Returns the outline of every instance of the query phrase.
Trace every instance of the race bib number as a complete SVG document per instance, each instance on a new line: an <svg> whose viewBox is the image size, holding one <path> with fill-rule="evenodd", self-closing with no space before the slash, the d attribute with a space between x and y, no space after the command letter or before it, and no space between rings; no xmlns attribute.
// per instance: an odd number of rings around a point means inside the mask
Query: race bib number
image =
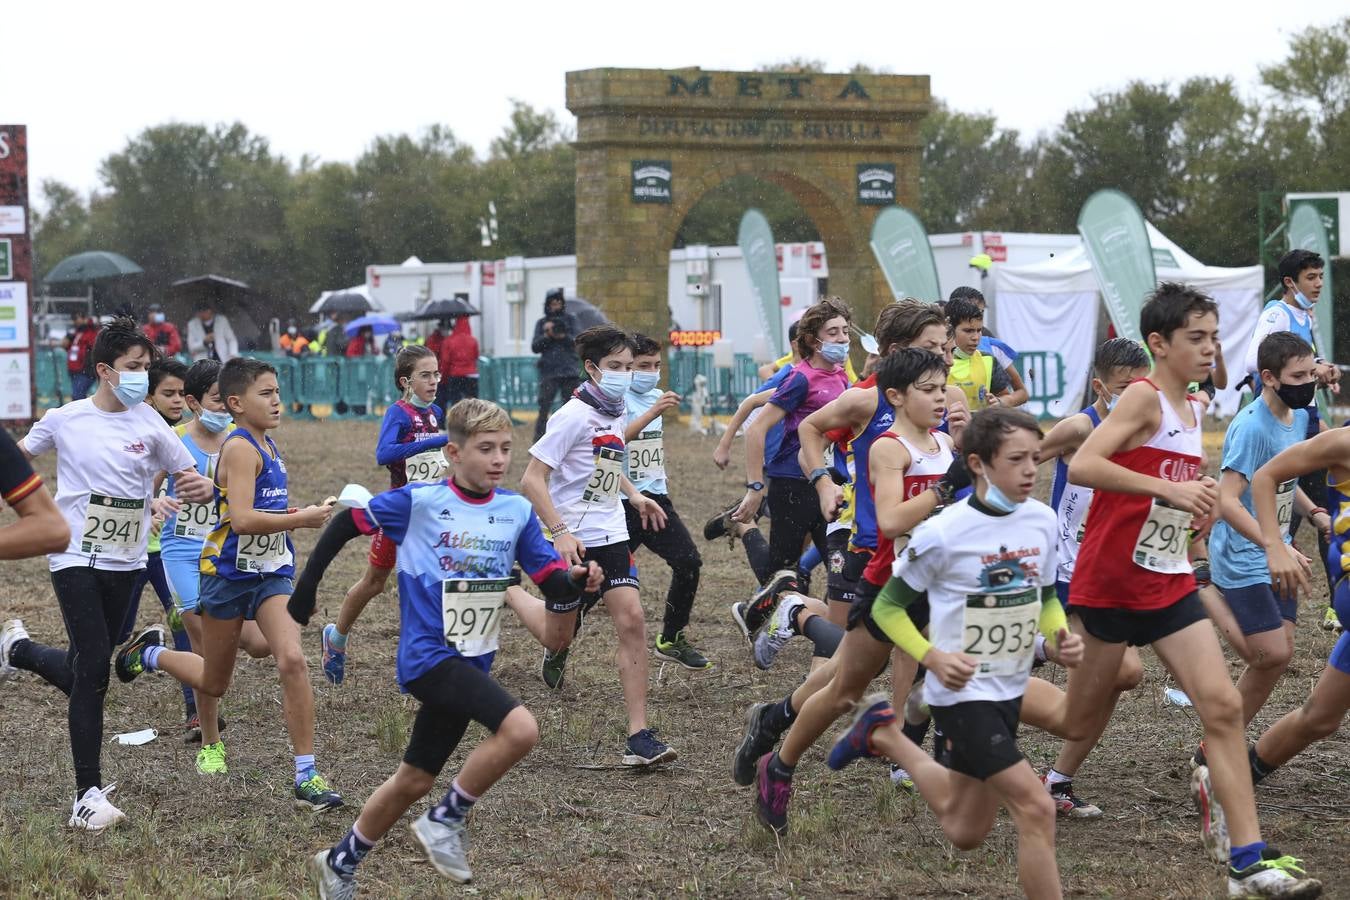
<svg viewBox="0 0 1350 900"><path fill-rule="evenodd" d="M611 506L617 503L624 466L624 452L622 448L602 446L598 450L592 475L582 493L582 502L595 503L605 506Z"/></svg>
<svg viewBox="0 0 1350 900"><path fill-rule="evenodd" d="M1133 559L1136 564L1148 570L1164 574L1178 574L1193 571L1187 556L1189 540L1191 515L1184 511L1167 505L1155 499L1150 508L1148 516L1141 527L1133 552Z"/></svg>
<svg viewBox="0 0 1350 900"><path fill-rule="evenodd" d="M443 478L447 467L445 456L441 449L437 449L420 453L408 458L405 462L405 471L408 483L420 483L433 482Z"/></svg>
<svg viewBox="0 0 1350 900"><path fill-rule="evenodd" d="M510 583L510 579L451 579L443 582L442 599L443 625L446 643L454 646L463 656L479 656L496 649L501 616L506 590Z"/></svg>
<svg viewBox="0 0 1350 900"><path fill-rule="evenodd" d="M627 445L630 480L636 483L665 479L663 436L662 431L648 431L640 434L638 438Z"/></svg>
<svg viewBox="0 0 1350 900"><path fill-rule="evenodd" d="M200 504L183 502L176 517L173 533L175 537L196 540L205 540L213 529L216 520L214 503Z"/></svg>
<svg viewBox="0 0 1350 900"><path fill-rule="evenodd" d="M1297 479L1292 479L1277 486L1276 491L1276 503L1277 521L1283 535L1287 538L1290 532Z"/></svg>
<svg viewBox="0 0 1350 900"><path fill-rule="evenodd" d="M1030 671L1041 605L1035 588L1006 594L968 594L964 616L964 652L976 658L977 665L975 677L1014 676Z"/></svg>
<svg viewBox="0 0 1350 900"><path fill-rule="evenodd" d="M237 535L236 569L241 572L260 574L270 574L292 564L293 558L287 543L285 531L271 534L259 535Z"/></svg>
<svg viewBox="0 0 1350 900"><path fill-rule="evenodd" d="M92 492L87 507L85 523L80 546L83 553L133 560L138 559L141 553L145 520L145 500L110 497Z"/></svg>

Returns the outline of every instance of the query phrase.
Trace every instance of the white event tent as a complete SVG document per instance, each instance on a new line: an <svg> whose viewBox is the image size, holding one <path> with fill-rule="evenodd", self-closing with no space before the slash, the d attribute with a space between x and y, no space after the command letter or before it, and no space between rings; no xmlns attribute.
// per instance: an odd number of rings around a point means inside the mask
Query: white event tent
<svg viewBox="0 0 1350 900"><path fill-rule="evenodd" d="M1099 313L1104 308L1099 287L1086 251L1081 244L1051 260L1026 266L994 266L991 329L1018 351L1054 351L1063 359L1063 397L1049 404L1048 415L1062 417L1077 412L1089 379L1092 359L1097 344ZM1151 225L1146 223L1159 281L1182 281L1212 296L1220 308L1220 333L1228 374L1228 388L1217 393L1211 412L1225 417L1236 412L1239 401L1237 386L1244 376L1241 365L1262 307L1263 271L1261 266L1230 268L1203 265Z"/></svg>

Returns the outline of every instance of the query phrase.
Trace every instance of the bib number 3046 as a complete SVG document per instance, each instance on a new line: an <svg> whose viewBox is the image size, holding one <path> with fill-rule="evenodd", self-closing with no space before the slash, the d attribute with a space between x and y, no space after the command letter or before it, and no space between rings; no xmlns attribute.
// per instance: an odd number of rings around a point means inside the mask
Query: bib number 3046
<svg viewBox="0 0 1350 900"><path fill-rule="evenodd" d="M1148 570L1164 574L1178 574L1192 571L1187 552L1189 545L1191 514L1183 510L1172 507L1155 499L1150 508L1148 517L1141 526L1133 552L1133 559L1136 564Z"/></svg>
<svg viewBox="0 0 1350 900"><path fill-rule="evenodd" d="M976 677L1012 676L1030 670L1041 605L1036 590L1024 590L1008 594L968 594L964 616L964 652L977 659Z"/></svg>
<svg viewBox="0 0 1350 900"><path fill-rule="evenodd" d="M145 500L120 498L91 493L87 507L85 524L80 546L82 553L131 559L140 555L145 515Z"/></svg>
<svg viewBox="0 0 1350 900"><path fill-rule="evenodd" d="M443 625L446 643L454 644L464 656L480 655L495 648L500 625L500 616L509 579L451 579L442 582L442 601Z"/></svg>

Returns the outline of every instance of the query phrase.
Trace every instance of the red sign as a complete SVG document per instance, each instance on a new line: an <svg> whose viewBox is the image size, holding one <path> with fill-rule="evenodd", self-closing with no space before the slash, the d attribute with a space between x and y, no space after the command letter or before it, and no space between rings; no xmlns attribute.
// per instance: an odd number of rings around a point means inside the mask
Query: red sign
<svg viewBox="0 0 1350 900"><path fill-rule="evenodd" d="M493 262L482 263L482 286L494 286L496 282L495 275L495 268Z"/></svg>
<svg viewBox="0 0 1350 900"><path fill-rule="evenodd" d="M698 331L685 330L687 331L670 331L669 336L670 345L674 347L705 347L711 345L722 338L722 333L716 330Z"/></svg>
<svg viewBox="0 0 1350 900"><path fill-rule="evenodd" d="M775 252L778 270L781 272L783 269L783 249L782 245L775 245Z"/></svg>
<svg viewBox="0 0 1350 900"><path fill-rule="evenodd" d="M1007 262L1007 247L1003 245L986 245L985 249L992 262Z"/></svg>
<svg viewBox="0 0 1350 900"><path fill-rule="evenodd" d="M0 354L0 421L28 423L36 417L34 383L35 358L31 328L31 292L32 270L26 129L25 125L0 125L0 208L4 208L0 219L6 223L0 238L8 243L8 265L0 273L0 279L10 287L5 293L10 296L18 294L28 306L27 310L14 309L15 319L0 330L6 345L15 349Z"/></svg>

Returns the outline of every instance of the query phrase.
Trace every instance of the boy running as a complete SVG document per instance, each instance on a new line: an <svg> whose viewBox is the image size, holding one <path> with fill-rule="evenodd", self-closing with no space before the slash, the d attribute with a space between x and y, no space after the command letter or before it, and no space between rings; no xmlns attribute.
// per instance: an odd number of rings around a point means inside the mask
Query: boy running
<svg viewBox="0 0 1350 900"><path fill-rule="evenodd" d="M654 655L659 659L677 663L688 669L699 670L710 668L713 664L684 636L700 581L701 557L669 496L668 490L663 439L663 414L678 407L680 396L672 391L662 392L658 387L662 357L660 343L644 335L635 333L631 336L635 347L632 387L625 395L626 474L638 492L659 505L665 513L665 526L659 530L645 529L640 515L627 500L623 501L631 553L643 545L665 561L671 570L671 581L666 600L662 630L655 640Z"/></svg>
<svg viewBox="0 0 1350 900"><path fill-rule="evenodd" d="M157 412L145 403L149 382L148 370L158 351L133 320L120 317L98 332L91 357L98 385L93 396L47 412L19 445L28 460L55 448L57 455L57 504L69 528L70 540L64 550L49 554L52 583L70 641L68 651L31 642L19 619L8 622L0 636L0 664L34 672L69 696L68 717L77 793L68 826L98 833L126 816L108 800L116 785L104 782L100 768L104 709L113 643L126 617L132 586L144 567L151 512L169 512L177 501L151 500L154 477L163 470L179 477L179 497L201 503L212 497L210 482L195 472L191 458ZM161 631L153 628L142 634L144 640L160 640Z"/></svg>
<svg viewBox="0 0 1350 900"><path fill-rule="evenodd" d="M568 567L544 538L537 518L525 498L498 487L510 464L512 435L509 415L487 400L465 399L453 407L445 423L453 475L449 480L410 483L378 495L366 506L334 517L350 516L359 531L380 534L400 548L398 583L401 619L396 672L401 690L421 701L404 758L395 773L370 796L353 826L339 842L309 858L309 869L323 899L355 897L357 866L412 805L428 793L471 722L480 723L491 734L470 752L443 798L411 823L410 830L438 872L457 883L473 877L467 859L466 819L475 802L536 746L539 731L534 717L489 674L498 646L500 619L514 564L518 562L551 603L574 604L581 589L598 590L603 574L595 563Z"/></svg>
<svg viewBox="0 0 1350 900"><path fill-rule="evenodd" d="M945 311L955 342L954 357L948 377L949 383L957 387L964 393L968 409L973 413L992 405L998 405L1011 398L1011 389L1000 384L1001 390L995 390L994 379L995 370L999 368L996 358L981 352L979 348L983 330L984 314L982 306L971 299L956 298L946 304Z"/></svg>
<svg viewBox="0 0 1350 900"><path fill-rule="evenodd" d="M1163 283L1142 307L1140 327L1156 364L1151 378L1129 385L1109 417L1089 436L1070 463L1069 480L1095 490L1070 590L1070 610L1078 614L1084 630L1085 652L1078 678L1068 682L1066 720L1073 738L1086 737L1108 706L1127 645L1150 645L1192 701L1203 723L1209 766L1198 766L1191 779L1206 849L1216 861L1227 861L1229 896L1311 897L1320 893L1320 882L1303 877L1295 861L1269 848L1261 838L1243 740L1241 697L1229 678L1215 630L1205 614L1187 556L1190 529L1211 515L1218 494L1214 480L1201 474L1203 402L1186 394L1187 383L1205 378L1212 360L1219 313L1212 299L1182 284Z"/></svg>
<svg viewBox="0 0 1350 900"><path fill-rule="evenodd" d="M629 546L625 513L619 502L620 493L626 496L646 529L661 530L667 517L661 505L638 492L623 473L626 457L624 438L625 398L632 384L633 349L628 335L612 325L599 325L578 334L575 344L589 378L549 420L544 435L529 450L531 458L521 481L521 490L547 529L557 551L570 566L595 561L604 573L601 595L590 593L571 603L550 602L541 678L551 690L561 687L567 653L580 624L581 613L603 598L619 639L616 656L628 720L628 737L622 763L636 767L674 760L677 752L657 738L647 722L648 658L636 567Z"/></svg>
<svg viewBox="0 0 1350 900"><path fill-rule="evenodd" d="M294 548L288 533L293 528L320 528L332 513L331 504L289 509L286 466L268 432L280 425L282 403L275 370L268 363L239 356L223 364L217 385L236 426L222 445L216 476L218 521L202 546L200 600L203 655L173 651L161 647L157 634L144 633L117 653L116 666L119 678L128 683L145 671L163 670L203 694L219 700L232 679L244 621L256 621L273 654L283 692L283 713L295 756L294 799L298 806L320 812L342 805L342 799L318 772L315 762L313 692L297 626L287 613L286 602L292 591ZM202 752L214 757L206 770L226 774L225 748L216 723L209 715L202 720Z"/></svg>

